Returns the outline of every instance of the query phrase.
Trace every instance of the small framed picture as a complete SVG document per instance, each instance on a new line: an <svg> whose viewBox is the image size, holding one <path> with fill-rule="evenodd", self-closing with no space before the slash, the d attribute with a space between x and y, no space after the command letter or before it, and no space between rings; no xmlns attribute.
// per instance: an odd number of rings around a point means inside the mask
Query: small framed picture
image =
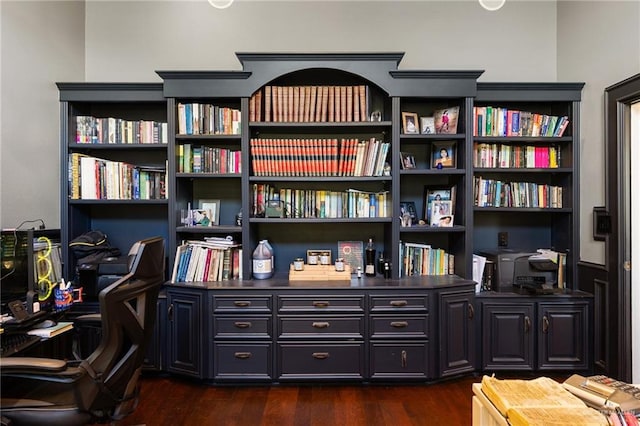
<svg viewBox="0 0 640 426"><path fill-rule="evenodd" d="M443 201L447 201L451 202L450 213L454 215L455 209L456 187L455 185L448 188L437 186L425 186L424 193L424 213L423 218L427 224L432 225L431 217L433 206Z"/></svg>
<svg viewBox="0 0 640 426"><path fill-rule="evenodd" d="M414 155L406 152L400 152L401 160L401 169L415 169L416 167L415 159Z"/></svg>
<svg viewBox="0 0 640 426"><path fill-rule="evenodd" d="M203 199L199 201L199 209L209 211L210 217L209 215L210 221L210 226L215 226L219 225L220 217L220 199Z"/></svg>
<svg viewBox="0 0 640 426"><path fill-rule="evenodd" d="M443 200L438 202L434 202L431 207L430 225L437 227L453 227L453 212L452 201Z"/></svg>
<svg viewBox="0 0 640 426"><path fill-rule="evenodd" d="M417 113L402 112L402 116L403 134L419 134L418 123L418 117Z"/></svg>
<svg viewBox="0 0 640 426"><path fill-rule="evenodd" d="M435 142L432 144L431 161L431 169L456 168L456 143L452 141L453 142Z"/></svg>
<svg viewBox="0 0 640 426"><path fill-rule="evenodd" d="M434 111L434 125L435 133L440 134L457 134L457 127L459 111L459 107L455 106Z"/></svg>
<svg viewBox="0 0 640 426"><path fill-rule="evenodd" d="M417 224L418 220L417 212L415 203L411 201L400 201L400 211L401 223L403 227L412 225ZM408 217L408 221L404 219Z"/></svg>
<svg viewBox="0 0 640 426"><path fill-rule="evenodd" d="M432 116L428 117L420 117L420 125L421 133L424 134L435 134L435 123L434 118L435 117Z"/></svg>

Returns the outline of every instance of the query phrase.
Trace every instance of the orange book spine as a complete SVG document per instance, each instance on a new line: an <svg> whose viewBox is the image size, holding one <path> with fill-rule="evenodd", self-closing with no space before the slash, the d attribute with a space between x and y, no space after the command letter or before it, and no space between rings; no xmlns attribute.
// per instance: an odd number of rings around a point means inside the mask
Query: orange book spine
<svg viewBox="0 0 640 426"><path fill-rule="evenodd" d="M365 85L360 85L359 87L360 103L360 107L361 121L367 121L369 120L367 108L368 103L368 99L367 98L368 92Z"/></svg>
<svg viewBox="0 0 640 426"><path fill-rule="evenodd" d="M353 120L353 87L351 86L347 86L346 89L346 121L348 122L352 122Z"/></svg>
<svg viewBox="0 0 640 426"><path fill-rule="evenodd" d="M329 86L328 88L327 107L327 116L328 114L327 121L330 122L334 122L334 116L335 100L334 102L335 87L333 86Z"/></svg>
<svg viewBox="0 0 640 426"><path fill-rule="evenodd" d="M293 123L298 121L300 105L299 101L300 95L300 87L296 86L293 89L293 102L294 102L292 119Z"/></svg>
<svg viewBox="0 0 640 426"><path fill-rule="evenodd" d="M315 119L316 113L316 104L317 90L317 86L311 86L310 89L309 111L309 120L307 121L311 122L318 121Z"/></svg>

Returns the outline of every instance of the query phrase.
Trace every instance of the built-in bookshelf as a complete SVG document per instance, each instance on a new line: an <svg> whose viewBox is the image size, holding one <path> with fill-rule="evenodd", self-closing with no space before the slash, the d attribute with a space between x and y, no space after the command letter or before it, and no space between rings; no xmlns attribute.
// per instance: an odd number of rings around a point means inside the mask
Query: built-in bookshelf
<svg viewBox="0 0 640 426"><path fill-rule="evenodd" d="M173 195L167 190L168 160L168 133L167 106L162 84L114 83L58 83L61 113L61 225L61 246L65 280L77 280L77 260L69 249L69 241L90 230L102 230L107 236L110 244L126 254L135 241L154 235L168 237L168 204Z"/></svg>

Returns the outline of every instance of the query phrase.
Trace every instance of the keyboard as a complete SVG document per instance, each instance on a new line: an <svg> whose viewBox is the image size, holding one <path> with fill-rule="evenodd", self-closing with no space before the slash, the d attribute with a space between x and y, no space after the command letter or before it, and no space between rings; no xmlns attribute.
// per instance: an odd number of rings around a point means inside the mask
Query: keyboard
<svg viewBox="0 0 640 426"><path fill-rule="evenodd" d="M0 335L0 357L7 357L22 351L33 345L42 339L38 336L30 335L26 333L10 333Z"/></svg>

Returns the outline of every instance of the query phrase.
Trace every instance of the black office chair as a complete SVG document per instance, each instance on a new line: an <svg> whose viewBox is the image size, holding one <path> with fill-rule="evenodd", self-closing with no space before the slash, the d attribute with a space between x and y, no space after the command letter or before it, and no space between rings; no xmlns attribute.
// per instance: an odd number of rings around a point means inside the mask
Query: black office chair
<svg viewBox="0 0 640 426"><path fill-rule="evenodd" d="M134 411L138 401L139 389L138 380L147 348L153 333L159 289L164 280L164 240L159 237L138 242L138 253L131 272L100 292L99 297L102 325L102 340L97 349L84 360L66 362L61 360L40 358L0 358L1 392L0 412L3 421L10 425L81 425L97 422L105 423L122 418Z"/></svg>

